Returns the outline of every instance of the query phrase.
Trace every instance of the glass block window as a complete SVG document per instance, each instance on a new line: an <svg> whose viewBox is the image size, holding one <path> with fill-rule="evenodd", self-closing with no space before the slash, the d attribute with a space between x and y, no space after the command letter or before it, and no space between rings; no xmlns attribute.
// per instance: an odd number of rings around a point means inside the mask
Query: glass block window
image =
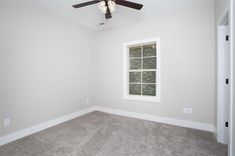
<svg viewBox="0 0 235 156"><path fill-rule="evenodd" d="M146 44L134 46L129 47L129 94L132 95L152 96L156 96L156 67L157 69L156 62L156 43L149 43L151 44Z"/></svg>
<svg viewBox="0 0 235 156"><path fill-rule="evenodd" d="M125 95L124 95L126 99L130 99L148 101L159 101L160 99L160 74L159 51L160 53L159 46L160 44L159 39L157 39L147 42L148 41L143 41L143 43L140 41L135 44L134 42L129 43L124 45L124 57L126 62L124 64L124 91Z"/></svg>

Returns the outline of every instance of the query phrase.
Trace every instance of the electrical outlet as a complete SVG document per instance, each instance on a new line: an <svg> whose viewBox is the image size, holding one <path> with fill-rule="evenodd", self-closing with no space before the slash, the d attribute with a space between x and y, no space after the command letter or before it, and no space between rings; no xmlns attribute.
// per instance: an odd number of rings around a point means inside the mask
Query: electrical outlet
<svg viewBox="0 0 235 156"><path fill-rule="evenodd" d="M87 105L90 101L89 99L86 99L86 100Z"/></svg>
<svg viewBox="0 0 235 156"><path fill-rule="evenodd" d="M10 125L10 118L6 118L5 120L4 118L4 127L6 127Z"/></svg>

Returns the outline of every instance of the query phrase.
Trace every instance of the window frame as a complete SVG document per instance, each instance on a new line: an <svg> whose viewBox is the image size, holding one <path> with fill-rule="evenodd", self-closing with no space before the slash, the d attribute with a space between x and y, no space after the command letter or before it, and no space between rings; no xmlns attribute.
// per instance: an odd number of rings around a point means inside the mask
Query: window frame
<svg viewBox="0 0 235 156"><path fill-rule="evenodd" d="M152 38L141 40L134 41L123 43L123 99L128 100L140 101L151 102L160 102L161 86L161 75L160 71L161 67L160 66L160 38L158 37L154 38ZM154 43L156 44L156 95L154 96L136 95L130 95L129 92L129 62L128 62L130 58L129 57L129 47L137 46L140 45L151 44ZM141 71L143 71L142 69Z"/></svg>

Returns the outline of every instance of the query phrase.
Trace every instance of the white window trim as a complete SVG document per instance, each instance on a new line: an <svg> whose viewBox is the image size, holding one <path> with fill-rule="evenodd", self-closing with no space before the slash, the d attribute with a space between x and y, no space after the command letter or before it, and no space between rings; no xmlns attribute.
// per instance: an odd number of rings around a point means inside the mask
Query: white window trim
<svg viewBox="0 0 235 156"><path fill-rule="evenodd" d="M142 101L149 102L160 102L161 88L160 89L161 84L160 69L161 69L160 64L160 59L161 61L160 54L160 38L149 38L151 39L147 39L123 43L123 98L126 100ZM157 68L156 69L156 96L150 97L152 96L145 96L133 95L129 95L129 89L128 83L129 79L128 60L129 59L128 57L129 47L134 45L143 44L153 43L154 41L156 44L156 52L157 50L156 57L157 62L156 64Z"/></svg>

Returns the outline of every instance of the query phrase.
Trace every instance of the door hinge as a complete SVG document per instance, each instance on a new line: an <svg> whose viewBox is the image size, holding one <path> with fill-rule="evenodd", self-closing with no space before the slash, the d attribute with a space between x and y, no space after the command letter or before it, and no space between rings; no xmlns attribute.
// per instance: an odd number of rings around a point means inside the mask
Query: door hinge
<svg viewBox="0 0 235 156"><path fill-rule="evenodd" d="M226 84L229 84L229 79L227 77L226 82Z"/></svg>
<svg viewBox="0 0 235 156"><path fill-rule="evenodd" d="M225 127L228 127L228 122L225 122Z"/></svg>
<svg viewBox="0 0 235 156"><path fill-rule="evenodd" d="M226 41L229 41L229 35L226 35Z"/></svg>

